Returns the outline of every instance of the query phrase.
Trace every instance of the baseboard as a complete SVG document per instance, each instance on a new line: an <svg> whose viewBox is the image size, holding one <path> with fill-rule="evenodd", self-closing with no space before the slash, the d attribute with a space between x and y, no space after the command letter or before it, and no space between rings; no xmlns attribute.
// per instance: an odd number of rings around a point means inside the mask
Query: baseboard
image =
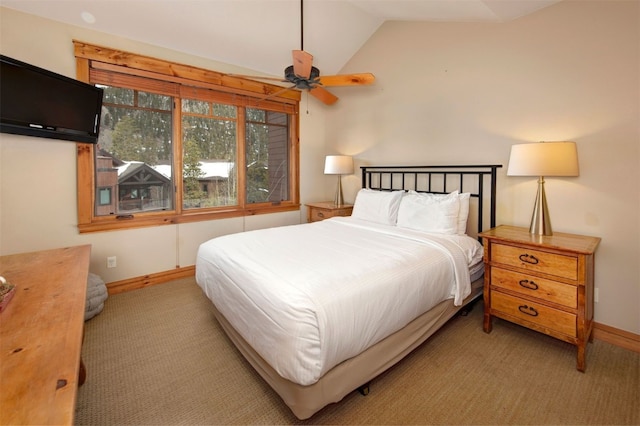
<svg viewBox="0 0 640 426"><path fill-rule="evenodd" d="M593 331L593 338L599 340L639 353L640 353L640 335L639 335L602 324L594 322Z"/></svg>
<svg viewBox="0 0 640 426"><path fill-rule="evenodd" d="M186 267L181 267L173 270L161 272L109 283L106 284L109 295L112 295L124 292L138 289L182 278L192 277L195 273L195 266L190 266Z"/></svg>
<svg viewBox="0 0 640 426"><path fill-rule="evenodd" d="M106 284L109 295L117 294L167 282L172 280L194 276L195 272L195 266L190 266L186 267L181 267L176 269L109 283ZM639 335L602 324L594 322L593 329L593 338L599 340L636 352L640 353L640 335Z"/></svg>

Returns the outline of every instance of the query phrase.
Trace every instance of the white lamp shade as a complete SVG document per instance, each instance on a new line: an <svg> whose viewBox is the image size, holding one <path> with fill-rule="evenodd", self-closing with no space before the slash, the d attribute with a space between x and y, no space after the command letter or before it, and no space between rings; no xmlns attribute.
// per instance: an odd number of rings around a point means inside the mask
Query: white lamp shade
<svg viewBox="0 0 640 426"><path fill-rule="evenodd" d="M512 145L507 174L511 176L579 176L579 169L576 144L573 142L541 142L536 143Z"/></svg>
<svg viewBox="0 0 640 426"><path fill-rule="evenodd" d="M325 161L325 165L324 174L336 174L340 175L347 174L352 174L354 170L353 161L352 156L336 155L327 155Z"/></svg>

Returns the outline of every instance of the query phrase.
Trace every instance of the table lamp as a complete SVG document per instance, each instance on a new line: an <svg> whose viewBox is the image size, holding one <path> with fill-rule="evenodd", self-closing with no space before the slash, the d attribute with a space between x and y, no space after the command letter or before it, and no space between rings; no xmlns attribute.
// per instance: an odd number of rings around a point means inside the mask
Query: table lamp
<svg viewBox="0 0 640 426"><path fill-rule="evenodd" d="M572 142L542 142L536 143L512 145L507 173L508 176L538 176L538 189L529 231L531 234L548 236L553 235L546 199L544 184L544 177L579 176L579 170L576 144Z"/></svg>
<svg viewBox="0 0 640 426"><path fill-rule="evenodd" d="M344 203L341 184L341 175L346 174L352 174L354 169L353 164L353 160L351 156L339 155L327 155L325 161L324 174L338 175L338 179L336 192L334 202L335 206L342 206Z"/></svg>

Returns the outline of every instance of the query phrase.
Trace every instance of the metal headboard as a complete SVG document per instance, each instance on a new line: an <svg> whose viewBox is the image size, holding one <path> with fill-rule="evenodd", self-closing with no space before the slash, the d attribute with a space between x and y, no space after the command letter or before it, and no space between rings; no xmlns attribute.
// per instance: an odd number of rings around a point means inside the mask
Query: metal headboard
<svg viewBox="0 0 640 426"><path fill-rule="evenodd" d="M472 198L477 199L477 232L484 230L484 204L488 189L489 213L489 227L496 227L496 179L497 169L503 165L429 165L427 166L362 166L362 187L371 189L387 191L398 190L411 190L428 193L445 194L457 190L470 193Z"/></svg>

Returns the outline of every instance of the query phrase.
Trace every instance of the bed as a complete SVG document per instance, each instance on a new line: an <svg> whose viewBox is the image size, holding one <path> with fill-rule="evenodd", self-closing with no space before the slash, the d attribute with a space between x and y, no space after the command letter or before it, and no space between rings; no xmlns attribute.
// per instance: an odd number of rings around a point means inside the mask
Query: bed
<svg viewBox="0 0 640 426"><path fill-rule="evenodd" d="M305 420L330 403L337 402L356 389L368 394L368 383L420 345L457 313L478 298L482 293L483 251L476 233L495 225L496 172L499 165L362 167L362 188L357 194L352 216L333 218L318 222L252 231L218 237L199 246L196 262L196 281L213 304L216 317L229 338L260 375L280 396L296 417Z"/></svg>

